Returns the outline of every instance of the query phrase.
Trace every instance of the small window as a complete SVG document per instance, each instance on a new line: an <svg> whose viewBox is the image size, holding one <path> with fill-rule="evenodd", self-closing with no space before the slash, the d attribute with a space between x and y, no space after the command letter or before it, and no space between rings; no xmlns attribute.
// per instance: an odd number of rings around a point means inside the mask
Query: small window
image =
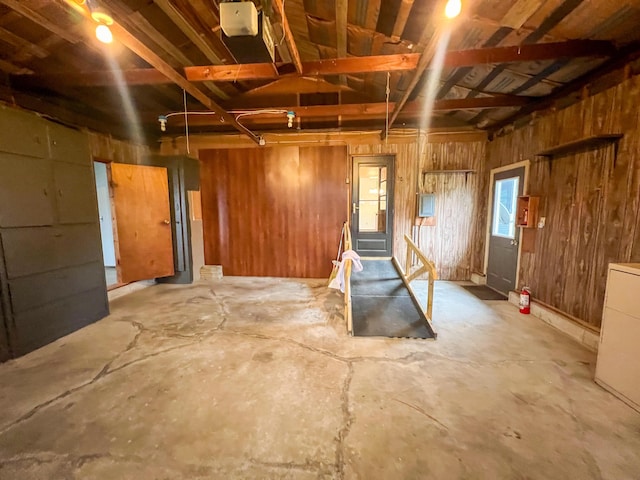
<svg viewBox="0 0 640 480"><path fill-rule="evenodd" d="M418 198L418 217L435 217L435 194L420 194Z"/></svg>
<svg viewBox="0 0 640 480"><path fill-rule="evenodd" d="M511 239L515 238L516 218L516 207L519 185L519 178L515 177L502 180L495 181L492 235Z"/></svg>

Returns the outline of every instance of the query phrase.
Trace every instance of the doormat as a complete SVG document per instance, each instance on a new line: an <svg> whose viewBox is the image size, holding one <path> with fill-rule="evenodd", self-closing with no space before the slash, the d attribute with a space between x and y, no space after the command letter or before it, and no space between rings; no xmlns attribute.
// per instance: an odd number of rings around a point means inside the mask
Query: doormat
<svg viewBox="0 0 640 480"><path fill-rule="evenodd" d="M471 285L469 286L463 286L463 288L481 300L487 301L492 300L506 300L509 298L503 294L496 291L484 285Z"/></svg>
<svg viewBox="0 0 640 480"><path fill-rule="evenodd" d="M407 296L386 297L378 296L352 296L353 334L357 336L380 336L396 338L407 338L432 339L434 336L415 306L411 297Z"/></svg>

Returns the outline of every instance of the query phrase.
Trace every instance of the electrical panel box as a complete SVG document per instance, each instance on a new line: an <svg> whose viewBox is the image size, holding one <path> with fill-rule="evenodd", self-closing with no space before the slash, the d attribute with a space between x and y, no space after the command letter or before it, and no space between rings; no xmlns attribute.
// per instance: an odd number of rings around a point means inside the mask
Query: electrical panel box
<svg viewBox="0 0 640 480"><path fill-rule="evenodd" d="M254 3L250 1L242 2L224 2L219 4L220 14L220 26L225 35L229 37L244 36L256 36L259 30L258 13Z"/></svg>
<svg viewBox="0 0 640 480"><path fill-rule="evenodd" d="M418 197L418 217L424 218L425 217L435 217L435 194L420 194Z"/></svg>

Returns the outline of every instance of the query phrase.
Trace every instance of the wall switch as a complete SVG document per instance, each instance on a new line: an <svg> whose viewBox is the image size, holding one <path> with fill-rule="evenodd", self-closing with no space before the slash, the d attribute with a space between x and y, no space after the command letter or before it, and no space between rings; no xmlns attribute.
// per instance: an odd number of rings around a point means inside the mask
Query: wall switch
<svg viewBox="0 0 640 480"><path fill-rule="evenodd" d="M540 229L544 228L544 227L546 223L546 217L540 217L539 220L538 224L538 228Z"/></svg>

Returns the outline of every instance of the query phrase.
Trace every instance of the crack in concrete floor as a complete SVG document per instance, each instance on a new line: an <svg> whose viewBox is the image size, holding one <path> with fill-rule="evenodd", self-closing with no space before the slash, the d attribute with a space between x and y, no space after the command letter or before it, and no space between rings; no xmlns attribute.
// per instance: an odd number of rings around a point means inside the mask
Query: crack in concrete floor
<svg viewBox="0 0 640 480"><path fill-rule="evenodd" d="M143 305L149 298L162 305L152 292L133 294L132 299L116 304L113 315L104 321L128 322L135 333L123 349L110 358L92 378L40 403L0 430L0 474L4 466L25 463L40 463L68 462L75 471L98 459L108 459L143 464L145 460L111 453L77 455L45 452L3 456L2 437L59 404L61 400L77 396L117 373L124 373L132 367L184 350L188 351L207 342L233 337L240 337L293 347L344 365L347 369L339 393L340 420L334 434L334 460L306 458L302 461L271 461L256 457L248 457L247 464L259 469L315 474L319 478L389 478L362 475L368 469L358 464L360 453L354 454L354 444L364 441L360 431L352 438L352 429L358 418L365 422L367 417L357 416L353 408L362 410L367 403L357 402L352 405L354 381L358 391L368 393L366 372L384 363L398 372L414 368L428 370L427 365L435 363L441 366L451 363L455 368L486 369L536 368L545 369L552 367L567 392L576 388L575 380L563 368L557 367L559 362L571 369L588 369L592 363L590 355L552 331L544 331L545 341L553 340L557 348L568 347L569 353L560 355L563 359L544 358L545 349L536 350L530 358L504 358L514 355L508 349L502 352L502 358L481 355L476 351L464 357L458 356L447 346L380 339L354 339L344 336L338 311L339 299L311 282L278 282L285 290L276 294L287 299L285 306L273 298L271 286L260 284L260 293L252 292L256 301L249 308L235 292L247 287L246 280L231 279L213 286L213 290L201 285L187 288L158 287L164 296L172 293L182 298L151 321ZM560 401L568 404L568 413L581 440L580 456L586 461L589 478L604 478L597 460L586 447L584 420L576 413L573 398L569 397ZM203 331L190 315L185 315L185 322L174 327L194 330L191 334L177 333L170 325L176 309L194 309L192 315L209 314L209 308L216 306L217 310L216 320ZM459 427L451 427L448 420L441 419L416 402L402 399L391 392L387 399L413 411L449 433ZM159 339L184 342L180 344L154 349L140 342ZM248 321L244 314L253 308L260 311L262 322ZM533 408L537 405L518 393L509 392L518 403ZM616 404L619 418L638 419L613 400L608 405ZM297 320L299 312L315 312L310 325ZM333 344L315 335L315 330L333 337ZM271 311L293 313L292 319L272 315ZM202 472L216 470L214 465L200 465ZM113 367L128 354L137 355L121 364ZM626 465L614 465L620 471L625 472ZM289 330L289 337L276 332ZM402 418L405 414L394 412ZM12 364L20 365L20 359ZM362 343L354 347L353 342Z"/></svg>

